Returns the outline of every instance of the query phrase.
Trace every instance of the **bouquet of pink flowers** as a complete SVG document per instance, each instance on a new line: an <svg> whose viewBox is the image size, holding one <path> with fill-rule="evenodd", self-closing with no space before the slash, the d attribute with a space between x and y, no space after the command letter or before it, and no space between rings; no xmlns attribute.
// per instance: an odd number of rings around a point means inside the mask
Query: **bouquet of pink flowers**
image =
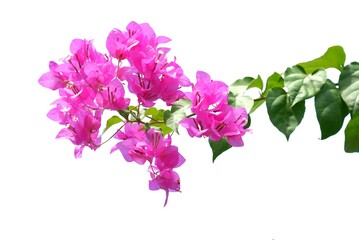
<svg viewBox="0 0 359 240"><path fill-rule="evenodd" d="M119 150L126 161L149 165L148 170L150 174L149 190L163 189L166 193L165 206L167 203L169 192L180 192L180 177L174 169L180 166L186 161L171 141L171 136L178 131L179 126L185 128L191 137L207 137L213 149L219 146L220 150L216 155L233 146L243 146L242 138L248 130L248 115L246 109L228 98L234 93L223 81L213 81L208 73L197 71L196 83L191 82L175 59L170 61L166 54L171 50L163 45L171 40L167 37L157 36L149 24L130 22L125 31L114 29L109 33L106 43L108 53L104 54L97 51L90 40L74 39L70 45L70 55L64 58L58 63L53 61L49 62L49 71L40 76L39 83L43 86L59 93L59 98L52 103L54 107L48 112L48 117L63 126L55 138L68 138L75 146L75 157L80 158L85 147L95 150L111 139L116 139L117 143L112 148L110 153ZM113 126L119 126L109 139L103 141L102 136ZM115 114L105 121L103 117L105 111L111 111ZM161 100L169 109L160 109L155 105ZM134 97L130 98L126 95L132 93Z"/></svg>

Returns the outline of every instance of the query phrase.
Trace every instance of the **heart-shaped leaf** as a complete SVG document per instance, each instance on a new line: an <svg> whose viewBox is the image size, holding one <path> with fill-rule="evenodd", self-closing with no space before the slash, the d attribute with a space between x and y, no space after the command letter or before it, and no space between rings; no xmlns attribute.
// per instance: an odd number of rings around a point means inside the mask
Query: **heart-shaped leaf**
<svg viewBox="0 0 359 240"><path fill-rule="evenodd" d="M230 90L228 98L228 104L235 107L240 107L245 108L248 113L252 112L253 104L254 106L254 101L250 94L247 94L247 90L253 88L258 88L260 92L261 89L262 91L263 85L263 81L259 75L257 75L259 76L255 79L251 77L244 77L246 78L236 80L235 82L230 85L229 90Z"/></svg>
<svg viewBox="0 0 359 240"><path fill-rule="evenodd" d="M105 129L103 130L103 134L104 133L112 126L123 121L122 120L120 117L114 115L114 116L111 117L107 120Z"/></svg>
<svg viewBox="0 0 359 240"><path fill-rule="evenodd" d="M325 139L337 133L341 129L344 120L348 113L348 110L346 105L341 97L338 89L333 82L328 79L324 86L323 86L319 92L315 97L315 106L317 118L320 126L321 132L321 139Z"/></svg>
<svg viewBox="0 0 359 240"><path fill-rule="evenodd" d="M310 61L297 64L298 65L299 65L304 69L307 74L314 72L319 69L322 68L326 69L329 68L335 68L341 71L343 70L346 57L344 50L341 46L332 46L325 52L323 56L320 57Z"/></svg>
<svg viewBox="0 0 359 240"><path fill-rule="evenodd" d="M353 62L343 68L345 69L340 74L338 85L339 85L339 91L343 99L347 105L350 112L353 114L359 110L359 63L357 62Z"/></svg>
<svg viewBox="0 0 359 240"><path fill-rule="evenodd" d="M266 102L267 110L270 120L275 127L286 136L288 141L290 136L295 129L301 122L303 118L305 110L305 101L298 102L294 107L291 100L285 90L281 88L272 88L269 92L267 96Z"/></svg>
<svg viewBox="0 0 359 240"><path fill-rule="evenodd" d="M309 98L312 97L319 92L321 88L325 83L327 79L326 71L323 69L319 69L311 74L306 74L303 68L299 66L294 66L287 69L284 74L284 83L286 88L287 86L289 96L292 102L292 107L297 103Z"/></svg>
<svg viewBox="0 0 359 240"><path fill-rule="evenodd" d="M351 153L354 152L359 152L359 112L357 112L357 113L353 115L351 119L348 123L345 130L345 147L344 145L345 152Z"/></svg>
<svg viewBox="0 0 359 240"><path fill-rule="evenodd" d="M220 155L224 152L232 147L225 138L221 138L221 140L217 141L213 141L209 139L209 143L212 150L212 161L214 162L219 155Z"/></svg>

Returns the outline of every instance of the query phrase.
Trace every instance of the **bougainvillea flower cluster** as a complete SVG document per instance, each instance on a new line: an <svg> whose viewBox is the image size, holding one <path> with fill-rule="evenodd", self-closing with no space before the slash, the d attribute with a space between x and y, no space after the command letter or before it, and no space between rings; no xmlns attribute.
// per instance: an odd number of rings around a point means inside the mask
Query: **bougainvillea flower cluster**
<svg viewBox="0 0 359 240"><path fill-rule="evenodd" d="M149 164L149 171L151 174L151 179L149 183L149 188L152 190L164 189L166 193L165 206L167 202L169 191L180 191L180 180L178 174L173 169L182 165L185 161L184 157L178 152L178 147L171 145L171 135L163 136L162 133L152 128L147 131L144 128L143 124L135 123L125 123L124 132L120 131L113 137L122 141L118 142L112 149L111 151L120 150L125 160L129 162L135 162L142 165L148 162Z"/></svg>
<svg viewBox="0 0 359 240"><path fill-rule="evenodd" d="M76 146L75 153L75 157L81 157L83 149L86 146L94 150L99 147L101 140L99 133L102 113L104 109L118 110L127 108L129 104L129 99L124 97L125 93L124 88L120 81L116 77L116 68L109 57L96 51L92 41L74 39L70 46L71 55L63 60L60 64L51 61L49 65L50 71L44 74L40 77L39 82L42 86L59 91L60 98L52 103L56 106L48 113L48 117L64 126L57 136L70 139Z"/></svg>
<svg viewBox="0 0 359 240"><path fill-rule="evenodd" d="M112 138L118 142L111 148L111 153L119 151L125 160L142 165L147 164L150 175L149 190L164 190L166 194L165 206L170 192L180 192L180 177L174 169L179 167L185 162L185 158L179 153L178 148L172 144L172 134L178 131L172 125L184 127L191 137L207 137L214 142L225 138L231 146L243 146L242 136L246 133L247 114L244 108L229 106L228 101L229 88L224 82L212 80L208 73L197 71L197 81L194 85L187 77L175 59L169 60L167 56L171 48L162 46L170 41L169 37L157 36L148 23L129 22L125 31L114 29L108 35L106 45L108 53L101 53L96 50L92 41L84 39L74 39L70 45L70 54L58 62L49 62L49 70L40 77L39 82L42 86L58 92L60 97L52 103L53 107L48 113L48 117L63 126L56 138L65 138L71 141L75 146L75 157L80 158L85 147L95 150ZM173 109L181 99L190 102L190 113L181 117L171 118L176 113ZM114 124L121 124L109 140L103 140L103 133ZM107 120L103 128L103 115L104 111L112 111L117 115ZM164 102L171 110L157 109L155 106L158 101ZM131 94L136 98L131 98L126 94ZM172 119L172 123L168 125L168 119ZM173 118L178 122L173 124Z"/></svg>
<svg viewBox="0 0 359 240"><path fill-rule="evenodd" d="M232 146L243 146L242 136L248 131L245 127L247 123L248 116L246 110L243 108L236 108L228 105L228 101L229 87L224 82L218 81L213 81L207 72L197 71L197 81L195 85L192 85L192 91L187 93L186 96L191 102L191 109L195 116L190 118L184 118L179 122L183 127L187 129L188 133L191 137L199 137L206 136L213 141L218 141L225 137Z"/></svg>

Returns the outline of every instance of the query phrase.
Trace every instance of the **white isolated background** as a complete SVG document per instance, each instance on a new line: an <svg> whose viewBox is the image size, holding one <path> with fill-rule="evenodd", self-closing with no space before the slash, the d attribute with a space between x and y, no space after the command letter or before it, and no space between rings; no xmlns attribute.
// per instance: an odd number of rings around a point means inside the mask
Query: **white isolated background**
<svg viewBox="0 0 359 240"><path fill-rule="evenodd" d="M359 239L359 155L344 153L344 131L322 142L312 100L306 103L307 109L303 121L291 136L289 142L270 122L264 105L252 115L252 133L244 137L245 147L228 149L213 165L211 161L211 151L206 139L191 139L182 128L180 136L174 135L173 140L188 161L178 170L182 181L182 193L171 193L167 207L163 207L165 195L163 191L149 191L147 167L125 162L119 152L108 154L114 140L95 152L85 149L82 159L73 158L73 145L68 141L54 139L61 127L46 117L51 102L57 98L57 94L38 85L38 78L48 70L48 62L68 56L70 43L73 38L93 39L97 49L104 52L107 34L114 28L124 29L130 21L148 22L157 34L170 37L171 56L175 56L189 78L194 81L197 70L207 71L214 79L230 84L236 79L260 74L264 80L275 71L280 72L295 64L321 56L332 45L342 45L347 54L346 64L359 59L359 42L357 9L352 1L266 1L262 0L246 1L105 1L1 1L0 6L1 115L0 176L0 240L27 239L77 239L217 239L276 240ZM338 73L330 70L333 81L337 81Z"/></svg>

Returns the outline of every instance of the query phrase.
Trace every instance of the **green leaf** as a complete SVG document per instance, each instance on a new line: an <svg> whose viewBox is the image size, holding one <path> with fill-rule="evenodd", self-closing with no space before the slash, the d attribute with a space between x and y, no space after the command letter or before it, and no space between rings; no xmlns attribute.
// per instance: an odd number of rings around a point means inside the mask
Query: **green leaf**
<svg viewBox="0 0 359 240"><path fill-rule="evenodd" d="M249 84L250 84L252 80L253 82L253 78L251 77L246 77L242 79L238 79L229 86L229 91L235 95L235 96L239 94L243 94L243 92L247 89Z"/></svg>
<svg viewBox="0 0 359 240"><path fill-rule="evenodd" d="M186 99L180 99L173 103L172 109L171 107L171 112L174 112L182 108L185 110L189 109L191 105L191 101Z"/></svg>
<svg viewBox="0 0 359 240"><path fill-rule="evenodd" d="M252 97L243 95L235 95L231 92L229 92L228 99L228 104L234 107L240 107L245 108L248 113L252 108L254 104L254 99L253 101Z"/></svg>
<svg viewBox="0 0 359 240"><path fill-rule="evenodd" d="M356 112L348 123L345 129L345 144L344 148L347 153L359 152L359 112Z"/></svg>
<svg viewBox="0 0 359 240"><path fill-rule="evenodd" d="M103 134L104 133L112 126L123 121L122 120L120 117L116 116L113 116L111 117L107 120L105 129L103 130Z"/></svg>
<svg viewBox="0 0 359 240"><path fill-rule="evenodd" d="M262 99L253 101L253 105L251 109L248 113L249 114L253 113L256 109L257 109L265 102L265 98Z"/></svg>
<svg viewBox="0 0 359 240"><path fill-rule="evenodd" d="M339 91L343 99L347 105L349 110L352 114L356 113L359 109L359 63L357 62L352 62L344 68L339 77Z"/></svg>
<svg viewBox="0 0 359 240"><path fill-rule="evenodd" d="M171 128L165 124L166 118L169 118L170 114L171 114L169 110L157 109L155 107L151 107L145 111L145 115L148 117L149 116L151 116L151 120L149 122L147 127L150 126L150 127L154 127L160 130L164 136L174 131Z"/></svg>
<svg viewBox="0 0 359 240"><path fill-rule="evenodd" d="M266 101L267 110L270 120L275 127L286 136L288 141L290 136L295 129L301 122L303 118L305 110L305 102L303 101L297 103L296 105L292 106L292 103L288 95L283 88L272 88L269 92L267 96Z"/></svg>
<svg viewBox="0 0 359 240"><path fill-rule="evenodd" d="M260 89L261 90L263 86L263 82L260 76L258 75L259 76L255 79L252 77L244 77L246 78L236 80L236 81L229 86L229 91L233 93L235 96L239 95L243 95L246 90L250 88L256 87Z"/></svg>
<svg viewBox="0 0 359 240"><path fill-rule="evenodd" d="M250 127L251 123L251 116L248 114L247 124L244 126L244 129L248 129Z"/></svg>
<svg viewBox="0 0 359 240"><path fill-rule="evenodd" d="M153 107L150 108L145 110L145 116L153 116L151 117L156 118L158 114L158 112L157 108Z"/></svg>
<svg viewBox="0 0 359 240"><path fill-rule="evenodd" d="M127 110L118 110L118 112L124 119L128 120L129 118L129 111Z"/></svg>
<svg viewBox="0 0 359 240"><path fill-rule="evenodd" d="M288 90L288 94L292 102L293 107L297 103L309 98L312 97L319 92L321 88L325 83L327 79L326 71L323 69L319 69L311 74L307 75L302 67L298 66L294 66L287 69L284 74L284 83Z"/></svg>
<svg viewBox="0 0 359 240"><path fill-rule="evenodd" d="M276 87L283 88L284 86L284 80L280 74L276 72L275 72L270 76L269 76L266 83L266 87L264 93L263 91L263 96L267 96L268 92L273 88Z"/></svg>
<svg viewBox="0 0 359 240"><path fill-rule="evenodd" d="M163 136L167 136L166 135L171 133L174 131L170 128L163 122L151 123L150 121L149 125L152 127L154 127L158 128L161 132Z"/></svg>
<svg viewBox="0 0 359 240"><path fill-rule="evenodd" d="M209 139L209 143L212 150L212 161L214 162L218 156L222 154L224 152L232 147L228 142L225 137L220 140L218 141L213 141Z"/></svg>
<svg viewBox="0 0 359 240"><path fill-rule="evenodd" d="M270 76L269 76L266 82L266 86L264 91L262 94L262 99L256 100L254 102L249 114L252 113L258 108L265 102L265 98L267 95L270 89L274 88L272 87L276 87L283 88L284 86L284 81L282 77L279 73L275 72Z"/></svg>
<svg viewBox="0 0 359 240"><path fill-rule="evenodd" d="M335 68L341 71L343 70L346 57L344 50L341 46L332 46L320 57L310 61L297 64L298 65L299 65L304 69L307 74L314 72L319 69L322 68L326 69L329 68Z"/></svg>
<svg viewBox="0 0 359 240"><path fill-rule="evenodd" d="M145 130L148 131L151 129L151 128L149 123L145 123L144 126L145 126Z"/></svg>
<svg viewBox="0 0 359 240"><path fill-rule="evenodd" d="M263 86L263 81L261 77L260 76L259 74L257 77L257 78L252 80L248 86L247 89L253 88L257 88L261 90L262 90Z"/></svg>
<svg viewBox="0 0 359 240"><path fill-rule="evenodd" d="M166 110L163 112L163 117L165 123L171 116L171 111L170 110Z"/></svg>
<svg viewBox="0 0 359 240"><path fill-rule="evenodd" d="M253 77L244 77L246 78L236 80L235 82L230 85L229 89L230 91L228 99L228 104L235 107L240 107L244 108L249 112L250 112L253 106L254 102L253 98L249 95L247 94L247 90L251 88L257 88L262 91L263 86L263 82L259 74L255 80Z"/></svg>
<svg viewBox="0 0 359 240"><path fill-rule="evenodd" d="M132 111L136 111L137 113L138 107L139 106L128 106L128 110Z"/></svg>
<svg viewBox="0 0 359 240"><path fill-rule="evenodd" d="M326 83L315 97L315 103L316 115L320 126L321 132L321 139L325 139L337 133L341 129L344 120L348 113L347 107L340 95L339 91L336 87L334 83L328 79Z"/></svg>
<svg viewBox="0 0 359 240"><path fill-rule="evenodd" d="M155 119L160 121L163 120L164 120L164 113L169 110L166 110L166 111L162 109L159 109L157 113L157 117L156 115Z"/></svg>
<svg viewBox="0 0 359 240"><path fill-rule="evenodd" d="M185 118L186 118L186 113L184 112L184 108L181 108L176 111L171 113L172 112L165 112L165 122L168 127L174 131L178 132L179 121Z"/></svg>

